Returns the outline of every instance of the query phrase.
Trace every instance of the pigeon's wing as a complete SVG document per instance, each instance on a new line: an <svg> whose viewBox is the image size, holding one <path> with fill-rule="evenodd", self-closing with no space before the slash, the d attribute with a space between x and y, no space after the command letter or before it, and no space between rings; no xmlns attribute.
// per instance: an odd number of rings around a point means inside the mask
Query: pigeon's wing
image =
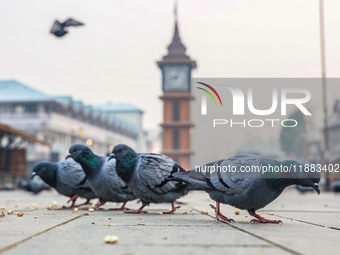
<svg viewBox="0 0 340 255"><path fill-rule="evenodd" d="M50 33L55 34L60 30L61 26L60 22L57 20L53 23Z"/></svg>
<svg viewBox="0 0 340 255"><path fill-rule="evenodd" d="M58 162L58 174L61 182L65 185L73 189L78 188L90 188L88 183L86 180L86 176L80 164L79 164L73 160L65 160Z"/></svg>
<svg viewBox="0 0 340 255"><path fill-rule="evenodd" d="M250 178L259 178L261 174L250 172L245 172L241 171L242 167L247 166L251 168L261 167L261 162L260 157L254 155L246 154L241 154L228 159L224 159L212 162L196 168L187 173L174 174L174 177L200 187L206 190L215 190L229 194L236 194L242 192L250 186L251 184Z"/></svg>
<svg viewBox="0 0 340 255"><path fill-rule="evenodd" d="M101 159L105 162L103 162L102 170L102 174L104 174L106 178L104 178L104 182L106 182L105 186L106 185L112 189L119 193L131 193L131 191L127 189L127 185L126 184L118 175L116 171L116 161L115 159L109 160L109 158L108 157L104 157Z"/></svg>
<svg viewBox="0 0 340 255"><path fill-rule="evenodd" d="M66 27L73 26L82 26L85 24L83 23L78 21L71 18L69 19L64 22L64 26Z"/></svg>
<svg viewBox="0 0 340 255"><path fill-rule="evenodd" d="M247 154L240 154L225 160L216 161L215 166L218 171L213 172L210 177L211 184L218 190L223 192L227 194L235 194L240 193L249 188L252 182L250 179L255 178L259 178L261 174L260 169L261 171L261 164L260 157L255 155ZM252 168L252 171L247 170Z"/></svg>
<svg viewBox="0 0 340 255"><path fill-rule="evenodd" d="M178 181L173 181L169 180L175 172L179 172L186 171L177 164L177 163L168 157L164 155L156 154L144 153L146 154L139 154L137 158L135 167L136 175L140 180L142 185L150 189L159 194L166 193L177 188L178 186Z"/></svg>

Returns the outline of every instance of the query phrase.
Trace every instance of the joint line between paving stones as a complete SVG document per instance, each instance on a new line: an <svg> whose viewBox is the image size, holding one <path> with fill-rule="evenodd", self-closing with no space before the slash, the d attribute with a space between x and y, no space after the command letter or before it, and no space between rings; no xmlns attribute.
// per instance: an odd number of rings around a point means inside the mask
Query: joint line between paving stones
<svg viewBox="0 0 340 255"><path fill-rule="evenodd" d="M259 212L297 212L302 213L300 212L307 213L340 213L340 211L325 211L309 210L259 210Z"/></svg>
<svg viewBox="0 0 340 255"><path fill-rule="evenodd" d="M303 223L315 226L326 228L336 230L340 230L340 228L333 227L329 227L324 225L311 222L309 222L293 218L282 216L276 214L276 216L280 217L281 218L288 219Z"/></svg>
<svg viewBox="0 0 340 255"><path fill-rule="evenodd" d="M78 216L61 223L58 224L47 229L37 233L24 239L12 244L0 249L0 253L2 253L11 249L14 248L20 244L21 244L35 237L45 233L53 229L66 224L84 216L88 214L84 213Z"/></svg>
<svg viewBox="0 0 340 255"><path fill-rule="evenodd" d="M296 251L290 249L277 243L276 243L265 238L257 235L246 230L229 223L225 221L221 220L219 221L235 229L250 235L254 237L264 241L268 243L273 245L274 246L292 254L297 255L302 255L302 254ZM201 213L201 211L196 209L197 208L190 208L192 209L200 213ZM212 218L215 219L215 217L209 214L206 214L207 216Z"/></svg>

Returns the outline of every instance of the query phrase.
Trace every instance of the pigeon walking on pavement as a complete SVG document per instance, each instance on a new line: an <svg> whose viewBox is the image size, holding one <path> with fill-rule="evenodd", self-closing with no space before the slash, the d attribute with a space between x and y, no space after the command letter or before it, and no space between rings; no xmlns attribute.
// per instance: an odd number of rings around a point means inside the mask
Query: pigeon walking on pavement
<svg viewBox="0 0 340 255"><path fill-rule="evenodd" d="M97 209L108 201L111 202L123 202L122 207L113 209L110 210L126 210L125 206L127 202L135 199L135 197L129 189L123 180L117 175L116 170L116 161L114 160L108 161L109 158L96 155L86 146L79 144L77 144L70 147L69 152L70 153L66 158L72 158L79 163L82 167L88 180L90 186L94 192L99 198L99 203L97 203L94 209Z"/></svg>
<svg viewBox="0 0 340 255"><path fill-rule="evenodd" d="M88 203L92 199L97 198L87 182L86 177L80 165L74 161L68 160L64 160L54 163L46 161L37 162L33 167L32 178L33 178L37 175L46 183L50 186L56 189L57 192L61 194L70 198L68 202L72 201L70 208L77 207ZM88 200L85 203L75 206L75 202L78 197L82 197Z"/></svg>
<svg viewBox="0 0 340 255"><path fill-rule="evenodd" d="M123 179L134 195L142 201L142 205L138 210L132 211L127 211L127 213L147 213L142 209L150 203L171 203L172 206L172 210L162 213L167 214L171 214L175 212L177 208L174 204L175 200L187 194L192 185L179 181L168 181L167 179L172 177L172 174L179 172L185 172L185 170L174 161L165 155L149 153L141 153L137 154L133 149L128 146L123 144L119 144L114 147L110 159L116 159L116 170L118 175Z"/></svg>
<svg viewBox="0 0 340 255"><path fill-rule="evenodd" d="M44 182L38 175L36 175L28 181L20 180L18 184L18 188L24 190L31 192L34 194L38 194L42 191L51 189L51 187Z"/></svg>
<svg viewBox="0 0 340 255"><path fill-rule="evenodd" d="M64 36L64 35L68 33L68 31L64 29L71 26L81 26L85 25L83 23L78 21L71 18L70 18L63 22L60 22L57 20L54 22L50 32L52 34L59 38Z"/></svg>
<svg viewBox="0 0 340 255"><path fill-rule="evenodd" d="M256 210L263 208L278 197L287 186L294 185L300 185L304 187L312 187L319 195L320 191L318 184L320 180L320 172L316 171L307 171L311 167L307 164L301 163L294 161L278 161L273 159L247 154L241 154L230 158L212 162L195 169L187 172L175 173L173 175L175 179L184 181L200 187L209 193L210 197L216 202L216 206L210 205L215 211L217 220L220 218L226 221L234 221L221 214L220 209L220 203L228 204L237 208L247 210L251 216L256 217L251 222L268 223L279 223L282 221L270 220L266 219L256 214ZM253 169L253 172L242 172L246 169ZM284 170L275 172L274 167ZM290 172L283 172L289 168Z"/></svg>

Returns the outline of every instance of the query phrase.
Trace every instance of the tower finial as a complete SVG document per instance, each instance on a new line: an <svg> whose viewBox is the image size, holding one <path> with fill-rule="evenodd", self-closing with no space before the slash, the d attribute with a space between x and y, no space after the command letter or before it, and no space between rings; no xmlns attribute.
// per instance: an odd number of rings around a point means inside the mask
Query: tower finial
<svg viewBox="0 0 340 255"><path fill-rule="evenodd" d="M178 28L178 1L176 0L174 0L174 20L175 18L174 33L173 40L180 40Z"/></svg>
<svg viewBox="0 0 340 255"><path fill-rule="evenodd" d="M190 58L186 53L186 49L180 38L178 22L178 0L174 0L173 12L174 14L174 24L173 37L170 43L167 47L168 51L167 55L164 56L162 60L157 62L159 66L161 66L167 63L168 64L172 64L170 63L177 64L182 63L189 64L194 68L196 67L196 63L195 61L190 59Z"/></svg>
<svg viewBox="0 0 340 255"><path fill-rule="evenodd" d="M174 16L176 21L177 21L178 11L177 12L178 6L178 1L176 0L174 0Z"/></svg>

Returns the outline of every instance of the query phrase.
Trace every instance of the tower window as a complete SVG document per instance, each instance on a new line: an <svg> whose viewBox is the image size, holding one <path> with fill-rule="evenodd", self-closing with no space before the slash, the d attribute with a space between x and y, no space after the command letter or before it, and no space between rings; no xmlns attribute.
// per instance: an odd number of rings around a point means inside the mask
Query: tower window
<svg viewBox="0 0 340 255"><path fill-rule="evenodd" d="M173 149L179 149L180 145L180 136L179 131L178 129L174 129L173 132L173 138L172 136L173 142Z"/></svg>
<svg viewBox="0 0 340 255"><path fill-rule="evenodd" d="M180 105L178 101L174 101L172 105L173 107L173 121L179 121L180 119Z"/></svg>

